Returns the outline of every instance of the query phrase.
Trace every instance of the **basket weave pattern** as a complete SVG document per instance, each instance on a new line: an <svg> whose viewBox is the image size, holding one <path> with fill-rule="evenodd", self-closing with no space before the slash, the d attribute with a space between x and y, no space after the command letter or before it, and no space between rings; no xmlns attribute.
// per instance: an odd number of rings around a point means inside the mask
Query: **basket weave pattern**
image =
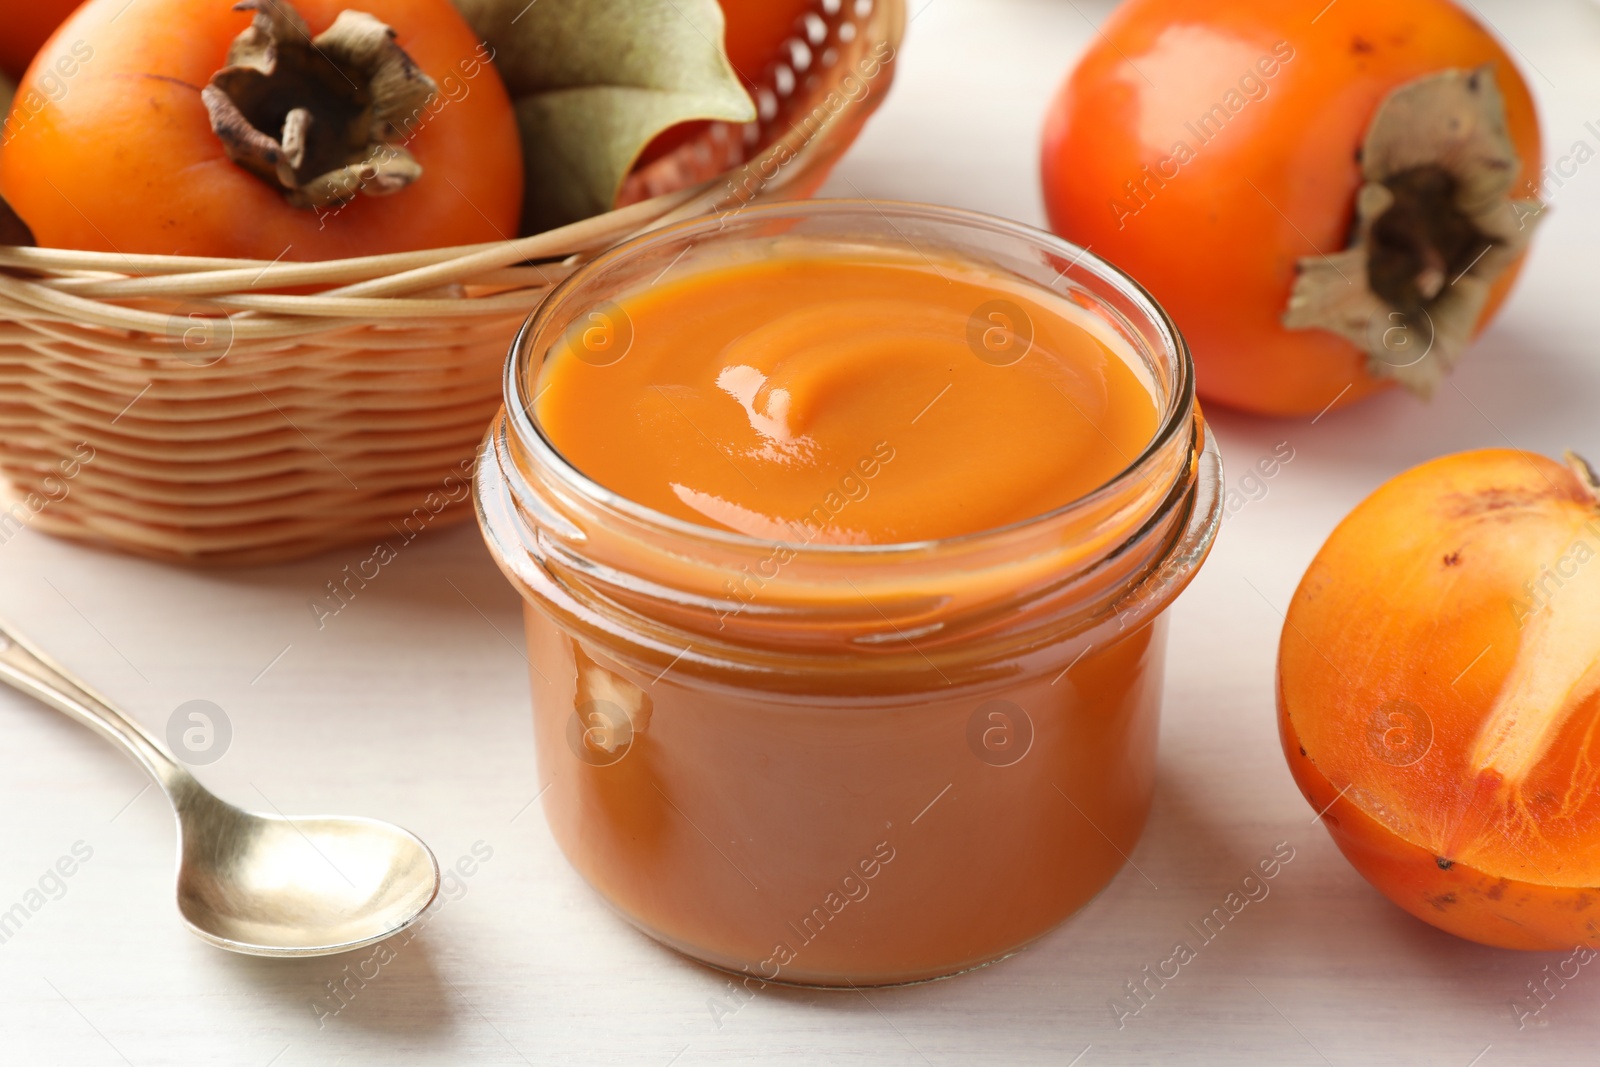
<svg viewBox="0 0 1600 1067"><path fill-rule="evenodd" d="M0 468L15 500L0 500L0 543L22 525L163 559L214 564L263 563L467 517L460 486L485 427L501 403L501 373L511 337L538 302L581 261L640 231L708 210L728 210L753 199L813 193L887 90L905 20L905 0L827 0L774 73L778 91L757 94L761 118L749 128L721 128L634 176L617 211L539 235L510 242L323 263L285 263L108 254L0 246Z"/></svg>

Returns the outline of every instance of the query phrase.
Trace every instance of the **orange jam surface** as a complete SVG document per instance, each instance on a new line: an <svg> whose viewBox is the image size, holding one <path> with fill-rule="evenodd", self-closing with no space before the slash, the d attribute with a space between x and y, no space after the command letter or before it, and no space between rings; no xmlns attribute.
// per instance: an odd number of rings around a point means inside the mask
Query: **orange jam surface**
<svg viewBox="0 0 1600 1067"><path fill-rule="evenodd" d="M536 412L552 443L576 468L613 492L666 514L766 540L823 544L887 544L944 538L1008 525L1064 506L1107 482L1139 456L1156 432L1158 415L1148 386L1106 342L1107 333L1071 304L1046 309L1022 288L970 265L877 253L781 258L719 266L663 281L577 322L544 365Z"/></svg>

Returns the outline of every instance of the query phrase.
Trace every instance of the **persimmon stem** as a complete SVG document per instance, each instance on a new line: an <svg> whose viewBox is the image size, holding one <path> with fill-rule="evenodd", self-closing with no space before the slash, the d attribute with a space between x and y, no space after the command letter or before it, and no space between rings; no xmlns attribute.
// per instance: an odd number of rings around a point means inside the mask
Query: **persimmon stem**
<svg viewBox="0 0 1600 1067"><path fill-rule="evenodd" d="M1383 102L1369 127L1360 157L1364 182L1357 195L1354 240L1344 252L1304 258L1282 322L1290 329L1324 329L1341 335L1367 353L1368 374L1398 381L1422 396L1431 395L1471 341L1497 281L1521 255L1544 211L1537 199L1513 199L1511 193L1522 166L1506 128L1506 109L1491 67L1446 71L1401 86Z"/></svg>
<svg viewBox="0 0 1600 1067"><path fill-rule="evenodd" d="M422 169L404 145L437 86L396 43L393 29L360 11L343 10L327 31L313 39L305 22L287 0L242 0L235 9L255 11L253 24L234 40L225 66L201 92L213 126L230 159L281 191L297 207L318 208L364 195L390 195L421 177Z"/></svg>
<svg viewBox="0 0 1600 1067"><path fill-rule="evenodd" d="M1373 293L1404 316L1419 316L1438 300L1446 287L1500 242L1497 238L1484 234L1458 205L1460 182L1450 170L1435 163L1402 170L1383 181L1394 202L1372 222L1368 235L1367 274Z"/></svg>

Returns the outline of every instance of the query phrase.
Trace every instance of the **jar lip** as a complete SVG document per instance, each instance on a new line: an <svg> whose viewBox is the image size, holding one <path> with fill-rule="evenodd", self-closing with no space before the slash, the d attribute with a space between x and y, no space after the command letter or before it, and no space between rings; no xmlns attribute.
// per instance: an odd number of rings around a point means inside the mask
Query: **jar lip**
<svg viewBox="0 0 1600 1067"><path fill-rule="evenodd" d="M891 223L891 217L941 221L1018 239L1066 258L1068 265L1057 276L1057 282L1069 271L1084 268L1098 280L1115 288L1148 317L1174 356L1177 378L1159 428L1140 454L1099 487L1048 511L1003 525L943 538L873 544L806 544L802 551L819 557L903 556L964 547L1041 527L1065 515L1115 496L1179 435L1192 432L1195 403L1194 365L1188 345L1170 315L1139 282L1113 264L1054 234L1023 223L977 211L908 201L841 198L776 201L732 212L742 220L871 214ZM689 233L715 234L725 228L726 213L706 213L651 230L603 251L555 286L519 329L510 349L503 386L506 412L516 439L581 497L636 521L678 536L747 548L762 548L781 543L682 519L634 501L600 484L574 465L554 444L531 413L531 401L525 390L532 338L538 335L572 291L616 262Z"/></svg>

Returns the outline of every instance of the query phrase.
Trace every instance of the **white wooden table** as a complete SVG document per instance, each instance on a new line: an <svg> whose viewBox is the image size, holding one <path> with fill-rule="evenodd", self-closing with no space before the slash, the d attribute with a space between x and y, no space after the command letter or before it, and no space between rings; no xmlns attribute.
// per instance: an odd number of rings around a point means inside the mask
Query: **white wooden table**
<svg viewBox="0 0 1600 1067"><path fill-rule="evenodd" d="M1208 567L1175 609L1157 807L1131 868L1074 920L1010 961L952 981L867 995L768 990L717 1025L708 1001L726 995L726 979L659 948L613 915L562 860L538 812L518 606L469 526L419 539L320 631L307 603L359 550L260 571L192 573L63 544L28 530L0 547L0 611L159 732L181 703L206 699L225 709L235 735L225 756L199 773L225 796L260 807L373 814L416 829L446 863L492 851L394 960L326 1005L357 957L287 962L239 959L184 933L172 902L172 817L132 764L81 728L18 697L0 692L0 912L28 899L44 904L0 948L0 1064L680 1064L736 1063L1031 1064L1593 1064L1600 1035L1600 963L1584 968L1524 1030L1512 1013L1544 966L1564 958L1485 949L1432 930L1383 901L1339 856L1294 787L1278 750L1271 692L1279 615L1304 567L1337 519L1388 476L1441 452L1506 443L1555 454L1568 445L1600 456L1599 163L1567 180L1513 303L1431 407L1394 395L1318 421L1267 422L1212 411L1227 457L1240 470L1286 440L1296 455L1260 498L1229 518ZM913 24L894 95L829 186L830 193L931 200L1042 222L1036 172L1039 124L1049 95L1110 7L1094 0L931 0ZM1600 119L1600 9L1581 0L1477 0L1522 56L1558 156ZM1280 841L1295 851L1267 898L1251 905L1121 1030L1109 1004ZM46 872L76 849L93 854L59 883Z"/></svg>

